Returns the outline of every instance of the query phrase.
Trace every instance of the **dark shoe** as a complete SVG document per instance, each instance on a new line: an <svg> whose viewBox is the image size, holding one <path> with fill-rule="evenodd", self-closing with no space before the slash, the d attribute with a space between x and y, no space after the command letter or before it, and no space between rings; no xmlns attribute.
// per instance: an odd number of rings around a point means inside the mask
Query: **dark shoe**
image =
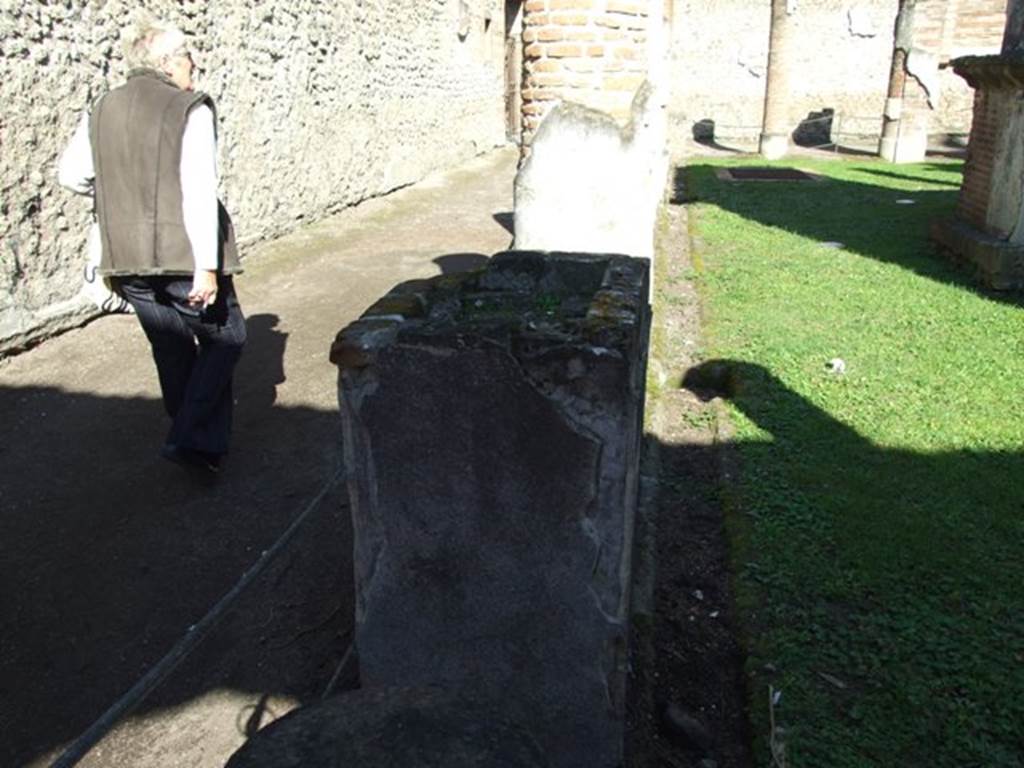
<svg viewBox="0 0 1024 768"><path fill-rule="evenodd" d="M165 444L161 450L161 456L166 459L182 466L198 469L211 474L217 474L220 470L220 455L176 446L171 444Z"/></svg>

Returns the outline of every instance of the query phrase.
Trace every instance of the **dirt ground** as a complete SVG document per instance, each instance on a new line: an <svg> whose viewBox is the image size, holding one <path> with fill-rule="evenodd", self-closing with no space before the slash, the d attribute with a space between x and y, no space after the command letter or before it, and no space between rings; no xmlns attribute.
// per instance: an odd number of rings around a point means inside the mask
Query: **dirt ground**
<svg viewBox="0 0 1024 768"><path fill-rule="evenodd" d="M158 458L166 426L145 341L133 317L105 317L0 363L0 617L0 766L46 766L187 634L319 493L326 491L293 541L227 611L208 637L81 762L90 768L219 767L255 729L326 692L350 643L352 626L351 538L344 482L336 479L341 459L335 371L326 358L333 335L396 283L479 266L487 256L508 246L516 152L507 147L460 168L252 249L237 288L248 318L249 342L237 373L234 447L220 478L212 483ZM661 239L670 256L666 275L678 297L662 316L667 344L654 373L663 384L650 416L645 465L648 503L641 524L628 748L629 766L748 767L740 654L735 637L717 492L722 472L709 406L677 386L699 339L699 312L685 273L689 258L683 209L673 208ZM337 685L352 685L352 668L345 667Z"/></svg>
<svg viewBox="0 0 1024 768"><path fill-rule="evenodd" d="M665 297L656 304L650 366L644 475L649 481L638 528L637 571L632 651L633 695L630 708L627 747L628 764L637 768L749 768L752 764L745 706L744 657L733 608L720 492L729 475L730 458L721 425L725 424L718 401L704 402L680 385L686 370L696 362L700 343L700 308L694 287L687 277L694 265L684 206L667 205L659 229L656 283Z"/></svg>

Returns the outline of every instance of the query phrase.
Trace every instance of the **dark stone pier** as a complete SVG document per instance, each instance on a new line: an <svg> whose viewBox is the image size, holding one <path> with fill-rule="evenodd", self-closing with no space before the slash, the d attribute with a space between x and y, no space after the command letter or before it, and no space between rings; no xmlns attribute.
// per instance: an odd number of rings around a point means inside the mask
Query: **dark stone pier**
<svg viewBox="0 0 1024 768"><path fill-rule="evenodd" d="M495 707L538 744L552 766L612 767L621 764L633 528L636 509L649 324L648 261L624 256L506 252L494 256L484 271L402 284L339 334L330 356L340 369L340 399L355 541L356 635L361 685L367 690L438 687L460 700L469 695L482 714ZM280 727L277 723L255 737L245 751L254 750Z"/></svg>

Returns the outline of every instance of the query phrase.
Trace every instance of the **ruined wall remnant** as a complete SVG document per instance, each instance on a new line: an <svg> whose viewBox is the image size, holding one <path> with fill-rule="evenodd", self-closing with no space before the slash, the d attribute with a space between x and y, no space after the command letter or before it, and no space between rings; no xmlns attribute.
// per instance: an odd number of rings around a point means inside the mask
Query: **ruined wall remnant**
<svg viewBox="0 0 1024 768"><path fill-rule="evenodd" d="M668 67L673 90L669 106L671 151L682 154L695 126L713 120L716 138L755 144L763 121L771 0L673 0L673 12ZM791 17L794 46L791 57L793 75L787 96L789 121L793 129L812 114L832 109L831 129L841 138L856 140L879 137L892 56L894 23L899 0L799 0ZM917 0L919 25L914 44L940 63L957 56L998 52L1003 26L1005 0ZM932 133L966 133L970 125L971 91L948 69L934 70L940 95L928 113L927 130Z"/></svg>
<svg viewBox="0 0 1024 768"><path fill-rule="evenodd" d="M290 0L165 3L158 0L0 3L2 134L0 164L0 353L83 317L93 309L78 295L90 203L57 188L55 163L82 110L107 89L123 81L120 31L138 8L146 6L194 35L201 74L199 87L214 95L219 109L221 191L244 246L340 208L391 191L504 141L503 98L504 7L500 0L390 0L386 2Z"/></svg>
<svg viewBox="0 0 1024 768"><path fill-rule="evenodd" d="M435 685L499 701L538 742L554 766L612 767L621 764L631 551L636 508L649 316L646 260L617 256L512 252L496 255L484 271L407 286L386 297L340 334L331 352L340 369L339 391L355 540L357 646L362 687Z"/></svg>
<svg viewBox="0 0 1024 768"><path fill-rule="evenodd" d="M629 123L622 129L612 117L576 104L562 103L549 113L533 140L531 152L515 178L514 247L522 249L620 253L652 259L656 211L665 186L668 162L665 150L665 111L651 86L646 82L636 94Z"/></svg>

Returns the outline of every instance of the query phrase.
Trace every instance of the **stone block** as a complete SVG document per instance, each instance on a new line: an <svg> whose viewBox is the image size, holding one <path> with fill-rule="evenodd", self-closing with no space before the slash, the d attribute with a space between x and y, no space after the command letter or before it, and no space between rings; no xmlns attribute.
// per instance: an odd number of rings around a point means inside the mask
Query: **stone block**
<svg viewBox="0 0 1024 768"><path fill-rule="evenodd" d="M498 768L545 768L549 764L537 744L502 708L468 694L454 694L435 688L385 688L353 692L296 710L256 733L229 761L226 768L306 768L336 766L351 766L361 768L476 768L483 765Z"/></svg>
<svg viewBox="0 0 1024 768"><path fill-rule="evenodd" d="M1024 245L1012 243L985 233L961 221L953 220L937 220L930 225L930 236L954 261L972 269L981 284L995 290L1024 290Z"/></svg>
<svg viewBox="0 0 1024 768"><path fill-rule="evenodd" d="M614 767L621 761L631 548L636 507L649 316L647 261L623 256L510 252L496 255L482 272L436 280L426 292L421 317L366 316L341 332L331 354L341 365L339 392L355 539L356 637L363 686L439 685L509 702L556 766Z"/></svg>
<svg viewBox="0 0 1024 768"><path fill-rule="evenodd" d="M638 88L633 99L629 123L623 129L610 114L569 102L563 102L549 112L532 140L531 151L515 180L515 248L522 249L585 252L613 252L648 258L653 255L654 221L667 176L666 130L664 104L647 81Z"/></svg>

